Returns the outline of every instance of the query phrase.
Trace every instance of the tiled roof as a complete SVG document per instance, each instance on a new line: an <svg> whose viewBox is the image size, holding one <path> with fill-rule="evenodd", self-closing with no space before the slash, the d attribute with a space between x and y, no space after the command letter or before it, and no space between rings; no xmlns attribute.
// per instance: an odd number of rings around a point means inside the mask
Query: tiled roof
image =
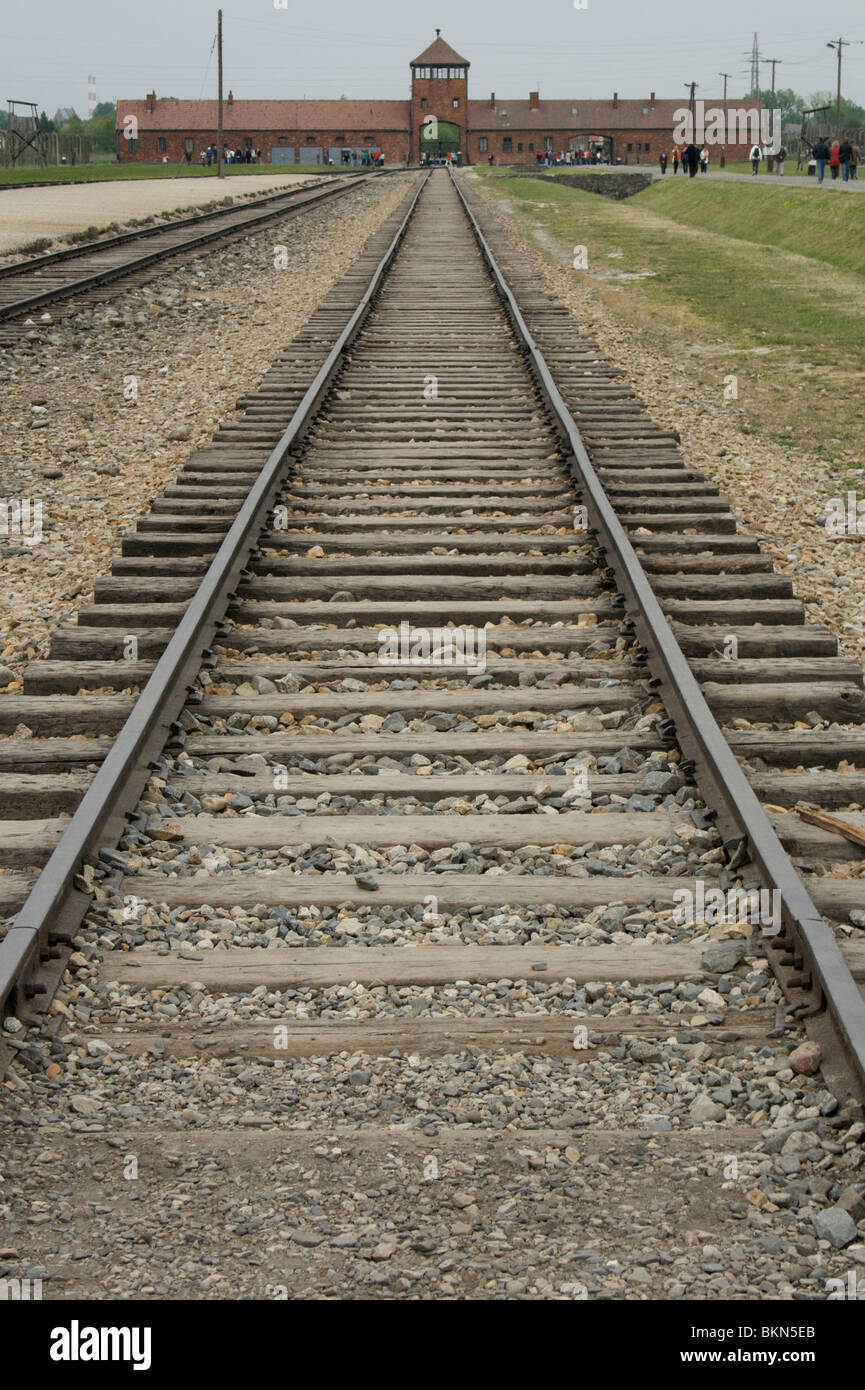
<svg viewBox="0 0 865 1390"><path fill-rule="evenodd" d="M409 100L350 99L322 100L235 100L231 103L225 100L223 108L223 126L225 134L267 131L289 135L294 131L376 132L388 130L409 132ZM136 116L141 131L197 131L215 135L217 127L217 102L165 98L157 101L152 112L147 111L145 100L122 100L117 102L116 128L122 130L124 117Z"/></svg>
<svg viewBox="0 0 865 1390"><path fill-rule="evenodd" d="M497 99L494 107L486 100L469 100L468 105L469 125L473 132L490 132L509 129L546 131L565 130L603 133L617 129L673 129L677 122L676 113L688 110L687 96L680 100L656 100L653 107L648 99L619 99L615 108L611 100L551 99L542 101L533 109L527 99ZM705 108L722 107L721 99L706 99ZM760 105L749 100L746 105Z"/></svg>
<svg viewBox="0 0 865 1390"><path fill-rule="evenodd" d="M411 60L411 65L459 65L469 67L469 61L460 55L443 39L437 37L419 56Z"/></svg>

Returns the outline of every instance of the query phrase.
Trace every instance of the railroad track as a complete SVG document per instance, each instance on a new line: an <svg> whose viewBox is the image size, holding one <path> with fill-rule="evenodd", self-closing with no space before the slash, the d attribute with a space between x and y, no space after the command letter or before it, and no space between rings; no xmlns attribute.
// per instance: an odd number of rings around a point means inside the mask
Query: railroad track
<svg viewBox="0 0 865 1390"><path fill-rule="evenodd" d="M139 523L76 626L57 630L49 658L26 669L23 695L0 698L0 787L10 818L0 828L0 911L16 915L0 947L0 995L14 1021L4 1038L28 1106L68 1120L66 1156L96 1151L106 1130L154 1153L206 1130L215 1173L281 1208L288 1284L329 1290L340 1273L416 1292L418 1258L440 1250L412 1237L422 1165L431 1158L463 1217L455 1243L473 1250L486 1198L514 1244L502 1172L521 1161L549 1176L545 1230L572 1230L589 1208L604 1255L690 1227L714 1230L723 1254L747 1211L759 1225L782 1207L838 1223L855 1205L865 1067L864 949L854 924L861 905L865 738L862 674L824 630L805 625L801 606L730 509L561 308L543 295L493 228L487 241L451 177L422 177L261 383ZM379 1237L339 1235L323 1192L346 1155L350 1133L353 1182L383 1201ZM511 1287L487 1247L462 1272L447 1254L438 1294L572 1292L544 1269ZM747 1204L722 1186L719 1155L734 1153L754 1180ZM696 1263L707 1294L761 1295L756 1274L738 1286ZM317 1177L312 1196L281 1172L273 1142ZM807 802L840 818L845 834L810 823L792 808ZM603 1287L602 1256L584 1252L589 1292ZM249 1258L259 1241L245 1216L235 1260ZM408 1162L416 1185L372 1187ZM826 1296L810 1265L799 1273L805 1295ZM823 1051L796 1063L805 1025ZM674 1260L658 1287L684 1297ZM723 900L720 921L703 912L710 895ZM671 1199L669 1173L693 1175ZM615 1198L592 1183L613 1172ZM478 1191L453 1194L470 1172Z"/></svg>
<svg viewBox="0 0 865 1390"><path fill-rule="evenodd" d="M118 282L139 284L154 276L164 262L194 255L213 243L230 241L274 220L299 214L323 202L345 195L368 175L329 178L319 183L264 196L233 207L201 212L163 224L136 229L0 267L0 342L15 341L26 331L32 333L50 328L51 316L45 321L29 317L62 299L67 310L79 308L85 302L100 302L116 296Z"/></svg>

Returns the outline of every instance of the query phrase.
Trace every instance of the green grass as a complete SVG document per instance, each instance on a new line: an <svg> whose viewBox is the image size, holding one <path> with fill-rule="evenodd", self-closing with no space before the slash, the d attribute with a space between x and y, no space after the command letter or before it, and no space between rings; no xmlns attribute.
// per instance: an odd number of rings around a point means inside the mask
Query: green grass
<svg viewBox="0 0 865 1390"><path fill-rule="evenodd" d="M514 177L489 178L482 172L486 188L508 201L543 248L569 265L574 245L585 244L589 257L588 284L612 307L633 322L651 347L654 335L665 336L664 350L688 354L697 346L698 358L689 355L689 369L714 375L747 370L754 426L778 437L785 433L831 457L845 445L859 452L862 446L858 406L865 383L865 209L856 198L825 198L822 190L733 181L658 181L636 196L617 202L551 181ZM817 389L825 399L817 411L814 398Z"/></svg>
<svg viewBox="0 0 865 1390"><path fill-rule="evenodd" d="M824 200L816 190L762 188L743 183L657 183L626 201L618 202L549 181L506 177L488 181L495 192L516 201L564 244L587 244L592 274L649 274L630 286L659 308L692 325L701 324L745 348L768 343L784 346L813 360L853 361L865 368L865 291L861 262L865 244L865 211L851 200ZM849 286L827 280L835 267L850 271L860 262ZM793 262L788 252L812 257L812 265Z"/></svg>
<svg viewBox="0 0 865 1390"><path fill-rule="evenodd" d="M693 186L665 179L657 181L633 199L639 205L676 222L753 243L803 255L858 275L865 275L865 210L857 198L825 198L822 190L757 182L743 190L740 184L704 181Z"/></svg>
<svg viewBox="0 0 865 1390"><path fill-rule="evenodd" d="M88 165L0 167L0 185L54 182L59 183L70 183L94 181L188 177L216 177L216 166L202 167L200 163L186 164L155 164L92 162ZM319 174L327 171L325 166L316 166L291 164L281 165L247 165L224 166L226 178L262 175L272 175L276 172L295 172Z"/></svg>

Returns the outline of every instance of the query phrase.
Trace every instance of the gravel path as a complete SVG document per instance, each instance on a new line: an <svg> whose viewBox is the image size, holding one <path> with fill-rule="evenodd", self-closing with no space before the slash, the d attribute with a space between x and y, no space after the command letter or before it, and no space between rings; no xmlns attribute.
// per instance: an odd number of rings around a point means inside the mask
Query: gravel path
<svg viewBox="0 0 865 1390"><path fill-rule="evenodd" d="M234 417L236 400L252 388L405 193L405 178L396 176L349 194L347 202L312 211L228 247L215 250L105 304L64 317L41 342L19 344L0 353L4 448L3 495L42 501L43 539L38 545L23 544L17 535L0 538L0 568L5 596L0 631L0 686L15 691L26 660L47 652L48 635L61 619L69 620L88 597L94 576L107 571L123 534L179 471L192 449L210 439L219 421ZM288 269L274 270L274 245L288 248ZM123 398L133 378L137 385L138 401Z"/></svg>
<svg viewBox="0 0 865 1390"><path fill-rule="evenodd" d="M122 224L133 218L184 208L202 206L221 196L267 192L310 182L311 176L288 173L244 177L242 183L228 179L221 182L204 178L127 180L34 188L23 188L2 192L2 227L0 231L0 254L11 251L24 242L37 237L57 238L94 226L101 228L115 222Z"/></svg>

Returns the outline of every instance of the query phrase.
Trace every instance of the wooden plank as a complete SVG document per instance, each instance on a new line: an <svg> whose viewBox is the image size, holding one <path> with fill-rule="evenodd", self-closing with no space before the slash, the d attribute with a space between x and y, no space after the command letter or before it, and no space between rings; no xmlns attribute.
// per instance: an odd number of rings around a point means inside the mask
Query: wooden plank
<svg viewBox="0 0 865 1390"><path fill-rule="evenodd" d="M211 993L249 991L263 984L269 991L349 985L434 986L458 981L483 982L506 979L548 983L569 979L580 985L594 981L654 984L713 974L701 966L705 943L648 946L636 940L633 945L552 945L506 946L429 943L415 946L357 947L289 947L201 950L196 958L144 948L105 955L99 967L99 979L147 989L176 987L190 981L200 982ZM840 941L839 946L854 979L865 982L865 942Z"/></svg>
<svg viewBox="0 0 865 1390"><path fill-rule="evenodd" d="M509 907L550 905L578 910L617 903L660 910L674 906L681 888L696 894L698 880L689 876L635 876L615 878L595 874L586 877L509 874L475 875L458 872L378 876L378 890L360 889L349 874L297 874L278 869L262 873L227 871L209 875L204 871L182 878L148 872L123 878L120 893L174 906L252 907L256 904L294 906L384 905L411 908L430 905L424 899L434 898L437 910L444 913L473 906L495 910ZM820 912L839 921L846 921L849 911L865 906L865 894L860 880L806 875L807 887ZM0 904L6 879L0 875Z"/></svg>
<svg viewBox="0 0 865 1390"><path fill-rule="evenodd" d="M155 839L163 832L167 837L188 844L206 843L227 848L257 847L265 849L308 844L338 847L357 843L370 846L417 844L424 848L437 848L466 840L476 847L514 848L529 845L635 844L645 839L666 839L680 832L693 838L694 828L689 816L657 811L653 813L586 813L482 815L336 815L263 816L252 813L184 816L176 820L157 819L148 821L148 833ZM4 843L0 824L0 848Z"/></svg>
<svg viewBox="0 0 865 1390"><path fill-rule="evenodd" d="M469 688L462 690L371 691L327 693L315 691L293 695L208 695L198 708L203 713L225 719L238 710L254 715L279 715L286 712L296 715L337 716L347 713L386 715L393 712L402 712L412 718L423 718L426 713L459 713L468 716L503 711L512 716L575 709L619 710L630 707L646 696L638 686L625 683L608 688L565 685L543 688L491 690ZM443 661L435 666L415 666L416 677L465 677L476 669ZM383 663L380 668L381 677L389 679L390 667ZM362 741L364 734L358 729L358 739Z"/></svg>
<svg viewBox="0 0 865 1390"><path fill-rule="evenodd" d="M663 909L675 905L674 893L685 887L696 893L696 879L689 877L611 877L596 875L586 877L509 874L476 875L463 872L378 875L378 890L359 888L350 873L295 874L281 868L263 873L247 873L228 870L212 875L203 870L182 878L148 871L123 878L121 893L171 905L252 906L258 903L287 906L390 905L410 908L427 905L424 900L433 897L440 913L473 906L498 910L505 905L549 905L582 908L618 903Z"/></svg>
<svg viewBox="0 0 865 1390"><path fill-rule="evenodd" d="M485 982L504 979L550 982L571 979L580 984L592 981L629 981L654 984L702 973L700 945L642 946L477 946L435 944L418 946L201 950L199 960L148 950L109 953L100 964L100 978L147 988L171 988L191 980L202 982L210 992L248 991L262 984L271 990L354 984L437 985L462 980Z"/></svg>
<svg viewBox="0 0 865 1390"><path fill-rule="evenodd" d="M384 1016L364 1021L295 1020L204 1029L161 1022L152 1028L109 1034L112 1048L131 1055L142 1054L156 1040L167 1055L179 1057L237 1056L310 1057L359 1052L371 1056L398 1053L441 1056L475 1047L485 1052L525 1052L570 1058L577 1066L582 1062L591 1063L599 1048L617 1045L619 1037L665 1038L691 1028L690 1015L684 1013L659 1019L652 1015L622 1014L611 1017L527 1014L490 1019L444 1015L427 1019ZM728 1045L739 1042L760 1044L774 1024L775 1010L729 1011L722 1024L701 1029L707 1043ZM589 1033L606 1035L597 1048L574 1049L574 1027L584 1023Z"/></svg>
<svg viewBox="0 0 865 1390"><path fill-rule="evenodd" d="M0 864L6 868L23 869L44 864L59 841L62 833L68 823L68 817L0 822Z"/></svg>
<svg viewBox="0 0 865 1390"><path fill-rule="evenodd" d="M841 684L863 685L862 665L847 657L807 658L772 659L693 659L689 665L699 680L711 680L728 684L760 684L785 679L799 683L823 681ZM259 675L274 680L288 674L316 684L341 681L346 675L372 682L418 677L418 668L407 662L382 667L375 654L367 654L344 661L291 661L264 656L251 656L245 660L220 658L212 674L216 681L242 682ZM81 689L139 687L151 674L156 661L111 661L85 661L36 660L29 663L23 676L26 695L76 693ZM554 675L576 684L607 679L632 680L636 670L630 662L615 659L551 658L524 657L520 660L487 655L486 672L499 685L515 685L522 674L533 674L536 684L522 687L525 691L551 689L545 678ZM455 670L453 678L459 680L460 672ZM560 689L566 682L556 681Z"/></svg>

